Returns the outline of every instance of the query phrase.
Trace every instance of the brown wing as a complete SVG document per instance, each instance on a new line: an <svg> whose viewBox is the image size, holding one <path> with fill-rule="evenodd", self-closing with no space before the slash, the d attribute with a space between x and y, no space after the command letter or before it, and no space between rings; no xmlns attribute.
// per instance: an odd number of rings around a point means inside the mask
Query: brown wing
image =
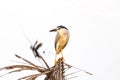
<svg viewBox="0 0 120 80"><path fill-rule="evenodd" d="M60 35L59 37L58 32L55 39L55 49L56 51L57 44L60 38Z"/></svg>

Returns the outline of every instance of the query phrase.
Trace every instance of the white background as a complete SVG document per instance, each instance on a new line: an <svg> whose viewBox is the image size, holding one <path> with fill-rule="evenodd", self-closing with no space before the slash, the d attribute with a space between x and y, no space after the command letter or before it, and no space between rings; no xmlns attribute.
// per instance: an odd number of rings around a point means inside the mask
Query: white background
<svg viewBox="0 0 120 80"><path fill-rule="evenodd" d="M54 62L54 39L56 34L55 33L51 33L48 31L60 25L64 25L65 26L69 29L70 33L70 39L68 44L64 50L63 51L65 58L65 62L75 66L81 69L87 70L95 75L91 76L82 72L78 73L73 76L80 76L72 80L120 80L120 4L119 6L120 2L119 0L1 0L0 3L0 67L1 67L14 64L19 64L12 61L20 61L19 59L15 58L14 54L17 54L36 63L37 59L34 59L34 57L29 47L30 47L31 44L29 42L26 38L24 34L25 31L25 33L31 42L33 44L37 39L38 41L43 43L43 47L41 48L40 52L45 51L45 53L40 53L45 56L49 64L52 65ZM16 73L16 74L0 77L1 80L15 80L19 78L20 77L19 73ZM24 75L25 72L21 73ZM39 80L43 79L39 78Z"/></svg>

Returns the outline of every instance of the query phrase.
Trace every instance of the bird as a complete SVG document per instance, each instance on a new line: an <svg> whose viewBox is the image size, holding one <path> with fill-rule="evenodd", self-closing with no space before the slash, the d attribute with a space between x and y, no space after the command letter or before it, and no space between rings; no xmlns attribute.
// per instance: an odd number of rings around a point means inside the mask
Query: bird
<svg viewBox="0 0 120 80"><path fill-rule="evenodd" d="M56 51L54 63L56 63L56 59L58 54L61 53L62 57L63 60L64 58L62 52L62 51L66 46L69 40L70 36L69 30L64 26L60 25L61 26L56 26L58 27L49 31L50 32L57 32L57 34L55 40L55 44L54 42L55 46L54 44L55 48L55 53Z"/></svg>

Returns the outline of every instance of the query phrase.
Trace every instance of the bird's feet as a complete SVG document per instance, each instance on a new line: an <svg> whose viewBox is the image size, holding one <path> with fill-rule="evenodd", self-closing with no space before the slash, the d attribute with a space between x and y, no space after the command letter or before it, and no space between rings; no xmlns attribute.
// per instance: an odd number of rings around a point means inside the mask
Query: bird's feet
<svg viewBox="0 0 120 80"><path fill-rule="evenodd" d="M64 63L65 61L65 60L63 56L61 58Z"/></svg>

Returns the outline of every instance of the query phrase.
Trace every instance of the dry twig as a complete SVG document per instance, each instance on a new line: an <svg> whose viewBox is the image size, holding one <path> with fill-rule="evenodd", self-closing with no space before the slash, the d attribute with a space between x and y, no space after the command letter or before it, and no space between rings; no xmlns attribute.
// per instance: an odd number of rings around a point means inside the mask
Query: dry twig
<svg viewBox="0 0 120 80"><path fill-rule="evenodd" d="M57 62L54 66L50 67L49 66L43 57L38 53L38 49L42 46L42 43L36 44L38 43L37 40L33 46L31 46L31 48L33 53L35 57L37 57L44 62L44 63L46 67L46 68L43 66L39 66L24 58L16 54L14 55L18 58L21 59L26 63L28 64L24 65L12 65L1 68L0 67L0 71L5 69L6 70L13 70L5 74L0 76L1 77L5 75L10 74L16 72L24 71L25 70L29 70L38 71L38 73L36 74L34 74L22 77L17 80L21 80L23 79L28 80L34 80L38 77L42 75L46 75L45 79L43 80L65 80L65 76L66 77L70 75L74 74L80 71L82 71L88 74L92 75L92 74L84 70L77 68L66 63L64 63L63 58L59 58ZM72 67L79 70L79 71L67 74L66 76L65 73L65 72L71 68L72 68ZM78 76L74 76L69 78L67 79L71 79L76 77Z"/></svg>

